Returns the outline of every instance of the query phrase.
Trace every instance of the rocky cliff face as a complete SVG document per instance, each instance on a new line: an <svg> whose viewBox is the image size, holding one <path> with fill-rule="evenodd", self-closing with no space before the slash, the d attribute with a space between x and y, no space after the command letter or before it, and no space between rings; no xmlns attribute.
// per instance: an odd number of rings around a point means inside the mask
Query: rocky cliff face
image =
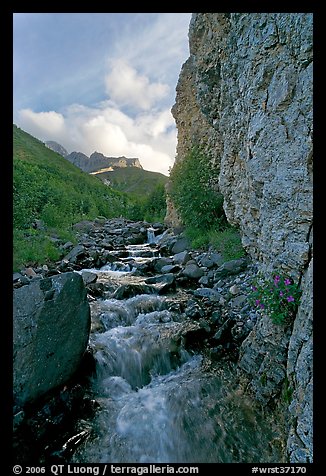
<svg viewBox="0 0 326 476"><path fill-rule="evenodd" d="M54 141L46 141L45 144L47 147L61 155L61 156L66 157L68 154L67 150L60 144Z"/></svg>
<svg viewBox="0 0 326 476"><path fill-rule="evenodd" d="M280 270L301 280L303 294L300 307L292 330L286 335L266 320L260 321L243 345L239 368L246 377L256 398L265 404L278 397L285 380L293 391L289 412L290 417L288 447L289 460L293 462L312 461L312 400L311 396L312 366L312 197L312 15L300 13L254 13L244 14L200 13L193 15L189 31L190 57L182 68L178 85L176 103L172 111L177 123L178 135L177 160L181 160L192 146L199 145L204 149L213 167L220 168L219 187L224 196L224 208L229 222L241 228L243 246L263 271ZM171 205L167 220L176 225L177 218ZM268 380L256 377L263 374Z"/></svg>
<svg viewBox="0 0 326 476"><path fill-rule="evenodd" d="M73 152L65 157L65 158L84 171L88 173L99 173L105 171L112 170L115 168L120 168L133 167L142 168L142 167L138 158L114 157L108 157L99 152L95 152L89 157L82 153L78 152Z"/></svg>

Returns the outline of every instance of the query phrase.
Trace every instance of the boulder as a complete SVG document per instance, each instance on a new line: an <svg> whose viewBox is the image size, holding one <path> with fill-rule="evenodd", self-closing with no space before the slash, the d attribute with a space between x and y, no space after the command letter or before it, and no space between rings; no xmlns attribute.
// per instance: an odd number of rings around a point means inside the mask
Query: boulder
<svg viewBox="0 0 326 476"><path fill-rule="evenodd" d="M96 282L98 278L98 275L95 273L88 271L82 271L82 276L84 283L86 286L88 285Z"/></svg>
<svg viewBox="0 0 326 476"><path fill-rule="evenodd" d="M178 265L166 265L161 268L161 272L164 273L178 273L181 269L182 268Z"/></svg>
<svg viewBox="0 0 326 476"><path fill-rule="evenodd" d="M124 284L120 286L116 289L116 291L112 294L112 298L119 300L122 299L127 299L134 296L142 294L154 294L158 291L152 286L145 284Z"/></svg>
<svg viewBox="0 0 326 476"><path fill-rule="evenodd" d="M146 279L145 282L148 284L152 284L159 294L163 294L171 289L175 289L175 277L173 273L167 273L165 274L151 277Z"/></svg>
<svg viewBox="0 0 326 476"><path fill-rule="evenodd" d="M81 276L73 272L69 272L32 282L28 285L14 290L13 298L13 387L15 402L18 406L23 406L28 402L34 401L56 387L60 386L69 380L78 368L88 343L90 327L90 311L85 287Z"/></svg>
<svg viewBox="0 0 326 476"><path fill-rule="evenodd" d="M183 265L187 263L191 258L189 253L185 250L186 251L183 251L174 255L173 258L173 262L179 264Z"/></svg>
<svg viewBox="0 0 326 476"><path fill-rule="evenodd" d="M201 297L209 299L210 301L214 301L218 302L220 300L221 296L221 294L217 291L214 289L208 288L202 287L204 288L199 288L194 291L194 295L197 297Z"/></svg>
<svg viewBox="0 0 326 476"><path fill-rule="evenodd" d="M183 237L178 239L177 239L172 248L172 253L175 254L181 253L189 248L189 243L187 239L188 238Z"/></svg>
<svg viewBox="0 0 326 476"><path fill-rule="evenodd" d="M222 264L217 270L214 277L216 281L220 279L228 276L237 274L244 270L247 267L248 263L247 259L243 258L242 258L240 259L239 259L228 261Z"/></svg>
<svg viewBox="0 0 326 476"><path fill-rule="evenodd" d="M183 275L189 278L193 279L197 279L203 276L204 274L204 270L194 263L187 263L187 264L183 272Z"/></svg>
<svg viewBox="0 0 326 476"><path fill-rule="evenodd" d="M85 250L84 246L80 245L76 245L65 257L64 260L68 260L67 261L72 263L76 263L76 261L85 256Z"/></svg>

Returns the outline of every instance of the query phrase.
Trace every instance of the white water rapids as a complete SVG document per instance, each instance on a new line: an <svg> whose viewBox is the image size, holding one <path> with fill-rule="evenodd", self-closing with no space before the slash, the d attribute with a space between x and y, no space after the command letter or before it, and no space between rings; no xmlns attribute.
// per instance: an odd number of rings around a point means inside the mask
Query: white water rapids
<svg viewBox="0 0 326 476"><path fill-rule="evenodd" d="M176 311L169 310L170 297L145 294L122 300L111 299L98 301L92 305L92 319L96 322L89 343L95 352L96 372L91 388L100 407L93 422L91 435L78 449L72 458L74 463L158 463L281 462L281 440L273 423L267 420L233 382L235 381L231 367L226 363L222 366L214 365L202 355L185 350L183 335L189 320ZM98 271L100 280L110 279L121 283L136 282L130 267L122 267L121 272L113 270L120 266L112 264ZM134 245L129 247L131 254L139 259L151 259L148 245Z"/></svg>

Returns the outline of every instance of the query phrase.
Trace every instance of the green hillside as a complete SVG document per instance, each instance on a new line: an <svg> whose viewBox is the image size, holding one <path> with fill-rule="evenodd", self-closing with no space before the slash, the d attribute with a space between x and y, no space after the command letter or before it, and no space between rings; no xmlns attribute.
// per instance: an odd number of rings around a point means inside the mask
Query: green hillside
<svg viewBox="0 0 326 476"><path fill-rule="evenodd" d="M14 268L31 263L43 262L58 259L61 255L55 244L55 238L68 239L73 239L72 230L72 224L84 219L93 219L100 215L109 218L126 214L127 207L127 198L125 194L115 191L103 184L101 180L82 171L48 148L41 142L14 125L13 130L13 214L14 236ZM35 229L35 220L42 220L45 229Z"/></svg>
<svg viewBox="0 0 326 476"><path fill-rule="evenodd" d="M97 174L98 178L109 180L113 188L122 192L135 195L150 195L158 185L164 185L168 182L168 177L160 173L149 171L135 167L128 167L126 168L116 168L114 171Z"/></svg>

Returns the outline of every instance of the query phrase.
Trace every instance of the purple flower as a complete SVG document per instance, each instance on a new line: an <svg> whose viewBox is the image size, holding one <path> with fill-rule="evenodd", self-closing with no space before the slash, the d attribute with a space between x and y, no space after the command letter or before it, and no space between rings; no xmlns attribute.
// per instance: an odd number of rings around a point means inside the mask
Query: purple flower
<svg viewBox="0 0 326 476"><path fill-rule="evenodd" d="M282 298L284 295L283 290L282 292L281 290L279 294Z"/></svg>
<svg viewBox="0 0 326 476"><path fill-rule="evenodd" d="M260 306L261 309L264 309L265 305L264 307L264 304L261 303Z"/></svg>
<svg viewBox="0 0 326 476"><path fill-rule="evenodd" d="M291 285L291 280L287 278L284 280L284 283L287 287L287 285Z"/></svg>
<svg viewBox="0 0 326 476"><path fill-rule="evenodd" d="M260 304L260 300L258 298L255 302L256 305L258 306Z"/></svg>
<svg viewBox="0 0 326 476"><path fill-rule="evenodd" d="M288 302L294 302L294 297L292 296L288 296L287 299Z"/></svg>
<svg viewBox="0 0 326 476"><path fill-rule="evenodd" d="M277 284L280 280L280 276L278 275L277 274L274 278L274 283Z"/></svg>
<svg viewBox="0 0 326 476"><path fill-rule="evenodd" d="M252 285L252 290L255 291L257 291L257 287L253 286Z"/></svg>

